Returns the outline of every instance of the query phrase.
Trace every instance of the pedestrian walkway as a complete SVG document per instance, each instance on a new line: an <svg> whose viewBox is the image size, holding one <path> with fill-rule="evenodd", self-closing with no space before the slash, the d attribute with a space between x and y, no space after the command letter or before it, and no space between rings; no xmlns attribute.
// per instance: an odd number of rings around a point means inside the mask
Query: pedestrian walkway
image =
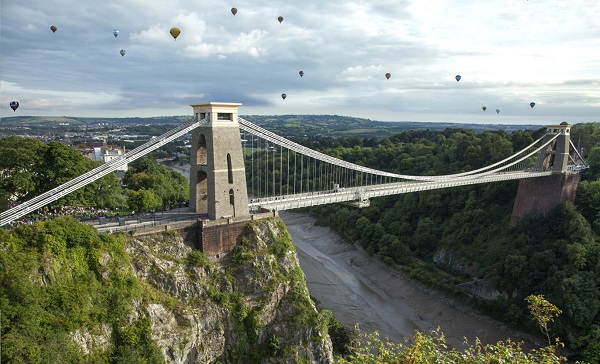
<svg viewBox="0 0 600 364"><path fill-rule="evenodd" d="M122 217L102 218L85 221L85 223L91 225L100 232L104 232L111 233L132 231L156 226L165 225L175 222L188 221L192 221L200 219L207 219L206 215L190 212L188 207L176 208L167 211L163 211L152 213L143 213L135 215L130 215Z"/></svg>

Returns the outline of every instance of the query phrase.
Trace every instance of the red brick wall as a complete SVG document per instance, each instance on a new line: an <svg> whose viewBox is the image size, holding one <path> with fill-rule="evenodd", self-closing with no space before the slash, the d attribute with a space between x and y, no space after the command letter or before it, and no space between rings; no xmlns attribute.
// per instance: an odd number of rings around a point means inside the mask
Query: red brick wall
<svg viewBox="0 0 600 364"><path fill-rule="evenodd" d="M515 225L523 218L530 215L535 216L544 216L561 203L567 201L574 202L577 187L580 180L580 174L557 174L545 177L524 179L520 181L516 199L513 208L510 224Z"/></svg>
<svg viewBox="0 0 600 364"><path fill-rule="evenodd" d="M200 233L200 250L208 255L216 255L230 252L236 245L240 243L244 233L247 222L238 222L224 225L210 226L205 226L201 227L202 231Z"/></svg>

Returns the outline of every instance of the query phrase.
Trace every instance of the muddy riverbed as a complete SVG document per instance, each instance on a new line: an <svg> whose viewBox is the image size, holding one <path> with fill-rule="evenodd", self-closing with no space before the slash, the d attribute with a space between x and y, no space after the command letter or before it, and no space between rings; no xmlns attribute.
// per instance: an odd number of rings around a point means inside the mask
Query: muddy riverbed
<svg viewBox="0 0 600 364"><path fill-rule="evenodd" d="M310 295L318 300L320 309L331 310L341 322L352 327L358 323L362 332L378 331L381 337L386 337L395 342L402 342L403 338L411 335L417 330L428 332L440 327L450 345L457 348L463 348L464 337L472 344L477 336L484 343L493 343L510 338L514 341L524 341L524 348L530 349L536 346L527 335L510 329L503 324L479 313L472 309L446 297L441 293L426 287L398 272L394 272L379 262L370 257L363 250L343 241L332 229L314 225L314 218L307 214L282 211L280 215L292 237L299 256L301 267L305 274Z"/></svg>

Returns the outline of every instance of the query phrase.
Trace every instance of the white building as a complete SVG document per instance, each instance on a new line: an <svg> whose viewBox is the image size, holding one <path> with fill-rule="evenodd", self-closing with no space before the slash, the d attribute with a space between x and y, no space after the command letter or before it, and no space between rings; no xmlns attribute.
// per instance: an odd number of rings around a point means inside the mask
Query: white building
<svg viewBox="0 0 600 364"><path fill-rule="evenodd" d="M102 161L106 163L125 154L125 149L116 148L104 147L95 147L94 150L94 159L97 161ZM122 171L126 172L128 168L127 163L116 169L118 171Z"/></svg>

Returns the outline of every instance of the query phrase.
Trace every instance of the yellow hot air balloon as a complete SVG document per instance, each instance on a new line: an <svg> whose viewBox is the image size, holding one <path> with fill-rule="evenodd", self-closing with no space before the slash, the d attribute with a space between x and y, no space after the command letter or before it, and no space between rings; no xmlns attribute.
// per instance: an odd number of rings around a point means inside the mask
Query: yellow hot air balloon
<svg viewBox="0 0 600 364"><path fill-rule="evenodd" d="M179 28L175 27L174 27L170 29L170 33L172 37L176 40L178 36L179 36L181 32Z"/></svg>

